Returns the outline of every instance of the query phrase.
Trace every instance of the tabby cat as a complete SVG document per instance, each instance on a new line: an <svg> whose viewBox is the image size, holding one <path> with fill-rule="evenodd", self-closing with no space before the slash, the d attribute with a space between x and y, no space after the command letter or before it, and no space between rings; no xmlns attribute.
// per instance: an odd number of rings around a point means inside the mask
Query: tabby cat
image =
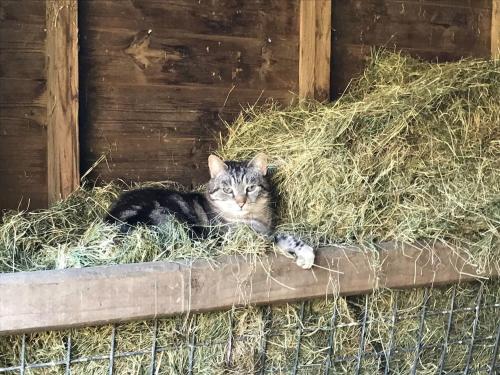
<svg viewBox="0 0 500 375"><path fill-rule="evenodd" d="M272 189L268 176L267 156L261 153L249 161L224 161L214 155L209 155L208 162L211 177L204 192L183 192L161 188L143 188L125 192L110 208L105 220L110 223L117 223L122 231L126 232L135 225L142 224L157 226L173 217L189 226L195 236L204 237L209 235L211 227L216 226L229 229L239 224L247 225L257 232L273 240L279 248L296 256L296 261L299 266L306 269L312 267L314 260L314 249L295 237L287 234L274 234L274 219Z"/></svg>

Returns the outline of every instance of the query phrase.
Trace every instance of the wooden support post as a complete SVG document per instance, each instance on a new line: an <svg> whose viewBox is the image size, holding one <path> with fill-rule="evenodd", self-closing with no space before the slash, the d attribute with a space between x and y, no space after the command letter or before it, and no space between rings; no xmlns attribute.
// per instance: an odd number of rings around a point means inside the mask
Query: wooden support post
<svg viewBox="0 0 500 375"><path fill-rule="evenodd" d="M0 274L0 334L93 325L198 312L226 309L237 306L288 302L314 298L324 298L332 294L351 295L367 293L379 288L406 288L455 283L459 281L471 280L480 275L475 267L464 263L464 258L449 247L438 243L406 245L389 242L382 245L378 253L366 253L354 246L346 247L338 246L320 249L316 261L316 266L311 270L300 269L293 260L272 254L258 262L250 262L241 256L227 256L218 258L216 263L200 260L190 262L159 262L49 271L27 272ZM498 270L493 271L485 276L495 275Z"/></svg>
<svg viewBox="0 0 500 375"><path fill-rule="evenodd" d="M46 52L48 98L47 103L47 145L48 163L47 167L48 189L48 202L51 204L67 196L79 186L79 154L78 131L78 37L77 14L77 0L46 0L46 25L47 29Z"/></svg>
<svg viewBox="0 0 500 375"><path fill-rule="evenodd" d="M491 55L493 59L500 59L500 0L492 0L492 7L491 30Z"/></svg>
<svg viewBox="0 0 500 375"><path fill-rule="evenodd" d="M300 5L300 30L299 63L299 97L302 99L315 99L319 101L327 101L330 97L330 68L331 46L331 0L301 0Z"/></svg>

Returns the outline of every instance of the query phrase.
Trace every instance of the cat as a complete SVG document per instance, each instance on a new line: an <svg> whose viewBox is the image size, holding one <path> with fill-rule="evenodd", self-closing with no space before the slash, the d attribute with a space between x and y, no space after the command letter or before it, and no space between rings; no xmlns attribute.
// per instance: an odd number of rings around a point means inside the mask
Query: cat
<svg viewBox="0 0 500 375"><path fill-rule="evenodd" d="M294 236L286 234L274 234L274 223L275 217L272 185L269 178L267 158L265 154L259 153L251 161L225 161L214 155L209 155L208 162L210 177L204 192L184 192L162 188L142 188L125 192L111 206L105 220L105 222L118 224L121 231L126 232L138 224L158 226L173 217L179 221L188 225L194 236L204 238L210 235L212 226L229 230L236 225L244 224L273 241L281 249L295 256L297 265L305 269L311 268L314 262L315 252L313 248Z"/></svg>

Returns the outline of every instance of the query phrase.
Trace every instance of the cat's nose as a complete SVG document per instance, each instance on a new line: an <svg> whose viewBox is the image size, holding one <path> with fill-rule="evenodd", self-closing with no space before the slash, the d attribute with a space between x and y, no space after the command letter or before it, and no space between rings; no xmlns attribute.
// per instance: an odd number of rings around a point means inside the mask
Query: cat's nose
<svg viewBox="0 0 500 375"><path fill-rule="evenodd" d="M236 196L235 199L236 202L241 209L245 204L246 202L246 197L244 196Z"/></svg>

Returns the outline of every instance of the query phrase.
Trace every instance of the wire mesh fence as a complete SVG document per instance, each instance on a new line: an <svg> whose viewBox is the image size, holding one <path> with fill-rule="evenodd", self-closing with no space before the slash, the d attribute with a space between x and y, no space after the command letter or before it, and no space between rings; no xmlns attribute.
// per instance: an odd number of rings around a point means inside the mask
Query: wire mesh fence
<svg viewBox="0 0 500 375"><path fill-rule="evenodd" d="M500 374L500 284L497 280L440 288L417 289L404 291L382 291L363 296L331 298L276 306L250 307L226 311L98 327L0 337L0 373L11 374L249 374L449 374Z"/></svg>

